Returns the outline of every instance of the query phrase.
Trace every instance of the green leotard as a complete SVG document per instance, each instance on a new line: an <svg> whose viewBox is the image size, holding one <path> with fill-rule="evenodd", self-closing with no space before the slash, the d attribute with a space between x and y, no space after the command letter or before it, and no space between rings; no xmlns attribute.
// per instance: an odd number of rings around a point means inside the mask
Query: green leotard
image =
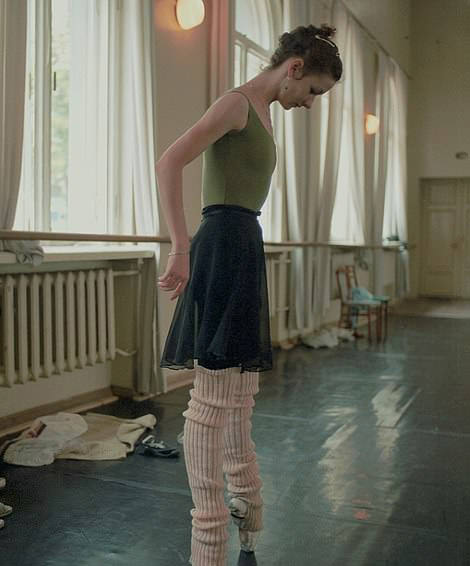
<svg viewBox="0 0 470 566"><path fill-rule="evenodd" d="M232 90L228 92L239 92L245 96L249 103L248 119L245 127L241 130L231 130L206 149L203 155L202 207L214 204L232 204L242 206L254 210L260 210L268 195L271 179L276 163L276 148L273 138L265 127L247 96L242 91Z"/></svg>

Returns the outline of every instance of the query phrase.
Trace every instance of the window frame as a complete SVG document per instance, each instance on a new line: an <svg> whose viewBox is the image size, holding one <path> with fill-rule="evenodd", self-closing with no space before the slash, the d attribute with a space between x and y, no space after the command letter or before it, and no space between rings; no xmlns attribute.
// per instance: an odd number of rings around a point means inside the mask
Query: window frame
<svg viewBox="0 0 470 566"><path fill-rule="evenodd" d="M267 15L267 25L271 46L267 49L236 29L236 17L233 18L233 41L232 50L234 64L233 68L232 79L235 83L239 78L235 76L236 70L236 48L240 49L240 85L247 81L247 62L248 54L251 53L263 61L263 65L268 65L272 54L277 44L277 35L281 33L282 27L282 6L280 1L252 0L258 19L261 20L261 2ZM278 231L276 236L282 239L284 228L283 218L284 212L284 175L281 155L283 151L282 145L283 133L283 118L281 109L276 108L271 111L273 126L273 130L277 151L277 164L273 174L268 195L263 207L263 213L259 219L264 231L268 235L267 239L271 239L271 233ZM276 206L280 210L271 210ZM275 222L277 229L272 226ZM233 10L236 10L236 2Z"/></svg>
<svg viewBox="0 0 470 566"><path fill-rule="evenodd" d="M20 190L13 229L46 232L53 232L52 217L53 210L52 179L52 151L53 147L52 130L54 83L54 69L52 64L53 34L53 0L27 0L27 43L25 116L25 125ZM81 246L82 242L43 241L49 246ZM70 228L71 219L70 205L67 205L67 228L60 232L77 232ZM104 198L107 203L111 202L110 187L102 188ZM106 248L109 242L88 243L87 246ZM69 114L67 126L69 140L72 126ZM69 186L67 182L67 201L69 201ZM107 228L98 232L109 233ZM110 213L108 203L107 208L107 218ZM118 5L111 10L119 9Z"/></svg>

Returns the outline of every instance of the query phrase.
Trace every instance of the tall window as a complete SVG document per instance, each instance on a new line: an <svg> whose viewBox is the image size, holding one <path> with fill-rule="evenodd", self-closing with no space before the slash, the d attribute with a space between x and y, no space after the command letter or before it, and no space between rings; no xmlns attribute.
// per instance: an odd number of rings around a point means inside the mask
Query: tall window
<svg viewBox="0 0 470 566"><path fill-rule="evenodd" d="M336 194L331 224L330 239L334 241L358 244L364 244L365 220L365 186L364 133L363 121L364 111L364 53L365 49L363 33L359 26L350 17L344 45L344 58L343 63L346 70L343 87L343 98L342 121Z"/></svg>
<svg viewBox="0 0 470 566"><path fill-rule="evenodd" d="M157 215L154 137L154 106L152 0L127 1L117 0L28 0L27 100L25 107L25 127L22 176L15 228L28 230L100 233L155 233Z"/></svg>
<svg viewBox="0 0 470 566"><path fill-rule="evenodd" d="M253 78L262 71L262 67L269 64L270 57L276 45L280 27L280 6L278 1L256 0L236 0L235 15L234 75L234 86L238 86ZM263 229L263 236L265 240L280 239L280 232L282 224L282 189L280 159L281 152L282 134L281 130L283 122L281 109L277 106L271 110L271 114L277 149L277 165L272 177L270 191L262 209L262 213L259 219Z"/></svg>
<svg viewBox="0 0 470 566"><path fill-rule="evenodd" d="M67 231L69 211L67 204L68 185L69 104L70 52L70 0L45 0L39 3L32 0L28 0L28 21L27 32L28 42L26 72L26 90L25 120L22 174L15 227L36 230Z"/></svg>
<svg viewBox="0 0 470 566"><path fill-rule="evenodd" d="M259 74L262 65L268 64L274 42L272 18L268 3L263 1L237 0L236 9L235 55L234 59L235 75L235 87Z"/></svg>
<svg viewBox="0 0 470 566"><path fill-rule="evenodd" d="M403 73L394 65L395 69L390 78L388 86L390 94L390 114L388 134L388 141L389 145L387 175L385 193L385 198L383 232L383 239L401 239L406 237L406 204L405 200L406 188L406 136L405 132L406 126L406 78Z"/></svg>
<svg viewBox="0 0 470 566"><path fill-rule="evenodd" d="M352 110L349 104L345 101L343 112L343 125L341 133L340 152L337 189L332 219L330 237L332 241L361 244L364 244L364 238L362 224L357 212L357 207L354 201L353 191L354 191L353 183L356 183L357 176L354 167L354 140L352 136L353 129L352 116Z"/></svg>
<svg viewBox="0 0 470 566"><path fill-rule="evenodd" d="M108 106L108 61L109 23L118 4L111 2L79 2L72 0L28 0L28 37L24 142L21 183L14 229L52 231L109 232L111 228L107 203L111 200L106 179L107 121L110 110Z"/></svg>
<svg viewBox="0 0 470 566"><path fill-rule="evenodd" d="M51 177L50 224L53 231L67 231L69 211L67 204L68 180L69 105L70 50L70 17L69 2L62 0L52 0L52 30L51 53L52 75L51 110Z"/></svg>

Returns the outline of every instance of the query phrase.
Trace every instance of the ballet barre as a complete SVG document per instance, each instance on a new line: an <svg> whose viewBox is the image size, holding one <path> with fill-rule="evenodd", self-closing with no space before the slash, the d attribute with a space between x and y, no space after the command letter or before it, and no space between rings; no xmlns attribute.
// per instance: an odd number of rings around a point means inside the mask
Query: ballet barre
<svg viewBox="0 0 470 566"><path fill-rule="evenodd" d="M22 240L59 241L124 242L141 242L171 244L171 239L166 236L134 235L110 234L72 233L6 230L0 230L0 240ZM304 241L263 241L264 245L269 246L292 247L315 247L356 248L379 249L389 250L397 249L402 245L401 243L382 245L369 243L363 244L332 242ZM415 244L408 244L408 249L414 248ZM190 235L189 240L193 239Z"/></svg>

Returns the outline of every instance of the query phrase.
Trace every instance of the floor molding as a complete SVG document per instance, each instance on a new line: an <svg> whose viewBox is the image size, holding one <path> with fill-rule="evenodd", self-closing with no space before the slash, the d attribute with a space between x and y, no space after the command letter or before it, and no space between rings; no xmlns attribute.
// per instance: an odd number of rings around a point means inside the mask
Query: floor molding
<svg viewBox="0 0 470 566"><path fill-rule="evenodd" d="M0 438L23 430L27 428L39 417L60 412L78 413L96 408L116 401L119 397L113 394L111 388L107 387L96 391L78 395L65 400L55 402L43 405L17 413L0 418Z"/></svg>

